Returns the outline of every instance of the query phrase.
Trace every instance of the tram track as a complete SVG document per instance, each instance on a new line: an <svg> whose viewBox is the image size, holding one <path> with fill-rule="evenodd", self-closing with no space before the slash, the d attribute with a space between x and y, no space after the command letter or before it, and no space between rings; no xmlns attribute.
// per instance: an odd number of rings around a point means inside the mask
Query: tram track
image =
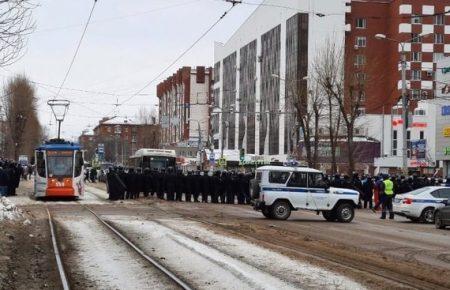
<svg viewBox="0 0 450 290"><path fill-rule="evenodd" d="M333 267L343 268L353 272L383 281L388 281L397 287L402 287L412 289L448 289L448 287L433 280L425 280L415 276L415 273L406 273L402 271L396 271L391 268L381 266L370 261L363 262L356 258L352 258L351 253L347 256L337 253L321 252L308 247L302 250L302 247L284 239L277 239L276 243L269 237L259 235L250 231L241 230L237 230L224 223L209 221L178 212L176 214L185 219L202 224L208 227L219 229L222 231L227 232L235 236L252 242L258 245L277 250L282 253L291 254L298 257L307 257ZM165 210L155 205L154 209L156 209L166 216L175 214L173 212ZM290 234L295 234L297 233L286 231ZM145 202L137 200L140 204Z"/></svg>
<svg viewBox="0 0 450 290"><path fill-rule="evenodd" d="M148 255L139 247L118 230L115 226L105 220L97 213L89 207L78 202L77 201L77 206L81 207L92 215L104 227L116 238L121 241L127 248L134 252L147 263L156 269L171 281L178 289L191 290L194 289L187 283L178 277L176 273L165 267L156 260ZM49 221L51 236L54 252L61 281L64 290L70 290L70 283L64 267L64 263L62 255L59 250L58 240L54 226L54 220L50 210L47 206L47 212Z"/></svg>

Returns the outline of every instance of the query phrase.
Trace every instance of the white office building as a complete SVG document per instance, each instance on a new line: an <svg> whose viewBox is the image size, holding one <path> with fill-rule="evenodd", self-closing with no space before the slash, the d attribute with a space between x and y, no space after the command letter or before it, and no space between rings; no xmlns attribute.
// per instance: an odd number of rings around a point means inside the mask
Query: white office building
<svg viewBox="0 0 450 290"><path fill-rule="evenodd" d="M298 89L307 88L307 81L296 82L308 76L311 69L311 65L318 52L325 44L329 40L343 43L345 27L345 1L315 0L265 0L226 43L216 43L215 50L214 84L213 89L215 112L212 117L213 133L215 147L233 150L244 148L247 154L268 155L283 161L296 143L293 136L297 135L292 106L286 98L286 83L295 83Z"/></svg>

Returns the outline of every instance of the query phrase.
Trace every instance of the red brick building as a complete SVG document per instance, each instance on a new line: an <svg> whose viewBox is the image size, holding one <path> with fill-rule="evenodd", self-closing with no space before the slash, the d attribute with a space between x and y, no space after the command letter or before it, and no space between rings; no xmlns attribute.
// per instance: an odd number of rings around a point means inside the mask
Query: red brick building
<svg viewBox="0 0 450 290"><path fill-rule="evenodd" d="M93 130L93 132L84 132L79 138L80 145L87 151L87 156L94 156L95 151L98 147L98 144L103 144L104 150L104 161L117 162L125 164L130 156L137 150L141 148L159 148L160 140L160 129L159 125L153 124L141 124L131 119L115 117L116 118L103 118Z"/></svg>
<svg viewBox="0 0 450 290"><path fill-rule="evenodd" d="M346 76L347 79L350 74L359 73L363 74L366 81L364 86L365 92L364 108L366 113L375 114L385 112L390 113L391 107L397 103L401 94L400 48L399 44L391 41L375 39L375 34L383 34L390 38L405 42L405 47L407 62L407 72L408 92L412 109L418 100L434 98L436 86L434 75L437 61L450 54L450 15L444 15L445 12L450 10L450 0L348 0L346 18L347 29L345 41L345 49L347 64ZM417 38L414 42L409 40L421 34L430 34L426 37Z"/></svg>
<svg viewBox="0 0 450 290"><path fill-rule="evenodd" d="M198 141L199 132L198 128L199 126L204 144L208 139L210 128L209 118L211 99L212 73L212 68L206 68L202 66L198 66L195 68L187 67L183 67L170 77L157 86L157 96L159 99L159 115L161 127L161 143L165 146L184 143L185 144Z"/></svg>

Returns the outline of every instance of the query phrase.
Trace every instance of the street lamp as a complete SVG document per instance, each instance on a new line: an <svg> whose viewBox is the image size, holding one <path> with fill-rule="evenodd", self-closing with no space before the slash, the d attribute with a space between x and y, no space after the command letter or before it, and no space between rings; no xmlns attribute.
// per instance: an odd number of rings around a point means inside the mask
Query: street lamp
<svg viewBox="0 0 450 290"><path fill-rule="evenodd" d="M404 174L408 174L407 153L407 134L408 106L407 93L406 74L407 62L406 57L405 44L422 37L427 37L433 33L428 33L424 34L422 33L417 36L405 41L400 41L396 39L389 38L384 34L376 34L375 37L378 40L384 40L394 42L400 44L401 52L402 88L401 92L402 96L402 117L403 121L402 128L403 132L402 158L402 169Z"/></svg>

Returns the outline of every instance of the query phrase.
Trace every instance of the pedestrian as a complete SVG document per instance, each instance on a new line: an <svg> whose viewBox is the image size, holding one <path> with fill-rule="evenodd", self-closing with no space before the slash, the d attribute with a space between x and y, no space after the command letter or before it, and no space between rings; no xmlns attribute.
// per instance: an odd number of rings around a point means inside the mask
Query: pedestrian
<svg viewBox="0 0 450 290"><path fill-rule="evenodd" d="M373 208L373 200L372 202L373 196L373 190L374 186L372 178L368 176L364 176L366 177L362 180L362 192L364 204L363 205L364 209L368 208L366 207L368 206L370 210L371 209Z"/></svg>
<svg viewBox="0 0 450 290"><path fill-rule="evenodd" d="M0 167L0 196L7 196L8 194L8 175L2 167Z"/></svg>

